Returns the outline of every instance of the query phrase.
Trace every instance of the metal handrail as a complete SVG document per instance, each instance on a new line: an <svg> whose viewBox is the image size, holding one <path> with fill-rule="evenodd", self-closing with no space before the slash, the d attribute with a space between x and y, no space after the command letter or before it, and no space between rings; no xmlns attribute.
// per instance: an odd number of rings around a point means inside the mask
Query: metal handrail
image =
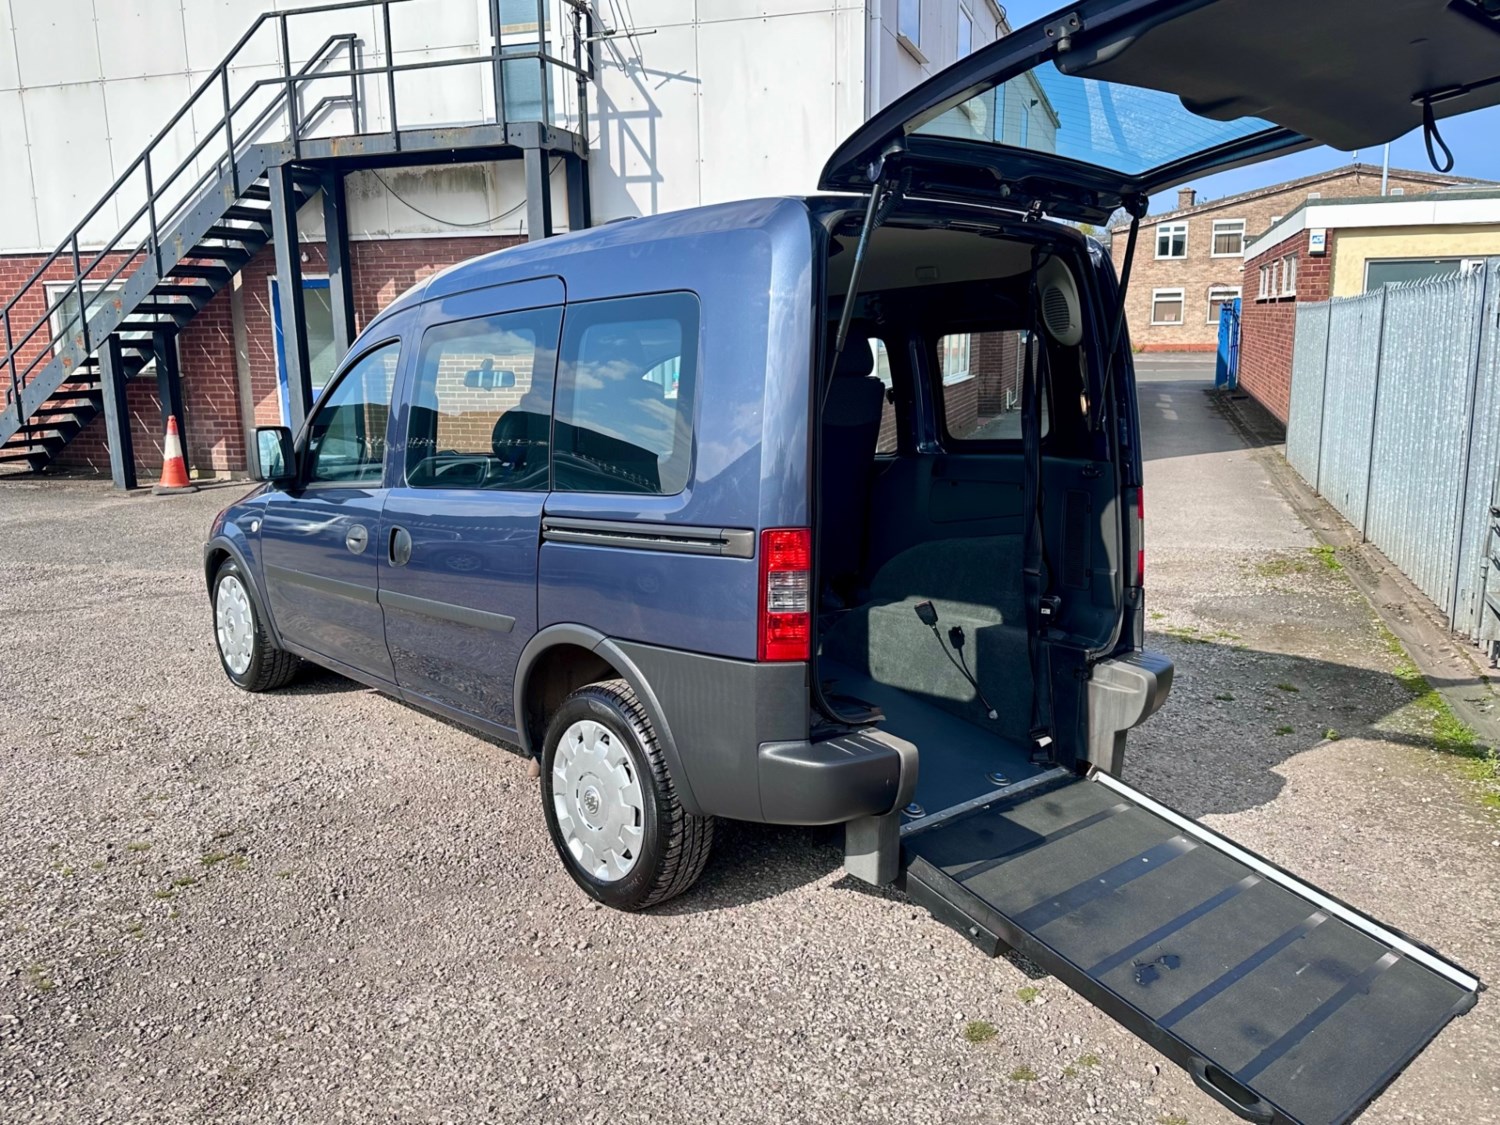
<svg viewBox="0 0 1500 1125"><path fill-rule="evenodd" d="M285 112L294 157L300 154L306 120L298 98L305 83L348 78L350 93L320 100L309 116L315 119L326 106L348 99L358 134L362 127L361 77L384 75L392 145L401 148L395 81L396 74L464 65L491 65L495 78L495 120L505 123L503 62L534 59L542 73L544 98L548 65L574 73L581 89L592 76L592 57L584 55L576 8L572 64L548 52L544 0L538 0L535 44L533 50L503 51L498 0L490 3L494 40L488 53L467 57L396 63L389 7L409 0L341 0L331 3L260 14L172 116L16 292L0 307L5 349L0 358L0 372L8 369L9 379L0 382L16 408L18 428L27 424L20 397L37 367L52 360L52 349L41 347L28 364L18 356L45 328L52 343L51 321L71 297L77 298L80 313L58 332L65 336L78 329L85 356L91 352L89 287L101 291L149 259L157 277L163 276L162 231L172 227L216 178L228 175L236 198L241 194L239 159L271 120ZM297 70L291 68L289 22L301 16L379 7L384 60L379 66L361 66L358 34L348 32L331 35ZM172 131L210 93L221 101L220 117L168 175L159 181L153 156ZM253 82L238 99L231 99L230 69L262 26L276 22L282 74ZM145 198L108 241L84 261L83 231L139 172L145 177ZM51 279L72 283L56 301L42 300L42 314L17 340L14 310L64 257L71 265L71 277ZM168 208L165 196L212 143L222 143L224 156L181 192L181 198ZM235 117L262 89L277 86L281 92L244 128L236 130ZM349 51L350 65L344 70L322 69L341 48ZM95 280L96 272L111 254L122 258L103 281ZM144 218L147 232L138 244L121 244ZM586 113L586 99L580 99L580 114Z"/></svg>

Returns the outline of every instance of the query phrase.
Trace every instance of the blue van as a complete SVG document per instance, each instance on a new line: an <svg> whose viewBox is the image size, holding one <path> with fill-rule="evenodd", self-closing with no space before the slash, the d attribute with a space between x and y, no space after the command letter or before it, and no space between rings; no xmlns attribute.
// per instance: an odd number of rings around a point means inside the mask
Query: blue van
<svg viewBox="0 0 1500 1125"><path fill-rule="evenodd" d="M1078 226L1131 217L1129 263L1150 194L1190 177L1323 142L1363 147L1495 98L1476 37L1497 31L1488 8L1460 0L1391 5L1383 23L1349 1L1293 8L1279 0L1089 0L974 53L881 112L831 156L815 197L754 200L620 222L476 258L418 284L369 323L300 431L257 431L258 488L217 517L204 555L220 657L233 683L255 692L287 684L305 659L516 745L538 763L541 810L562 863L585 892L619 909L645 909L688 890L704 869L717 819L844 827L848 872L873 884L893 884L990 954L1017 948L1186 1068L1207 1094L1253 1122L1342 1121L1358 1113L1479 990L1473 974L1120 781L1127 731L1165 703L1173 666L1145 650L1142 460L1122 285L1108 256ZM1332 84L1302 54L1338 48L1362 58ZM1289 61L1271 77L1263 64L1272 49Z"/></svg>

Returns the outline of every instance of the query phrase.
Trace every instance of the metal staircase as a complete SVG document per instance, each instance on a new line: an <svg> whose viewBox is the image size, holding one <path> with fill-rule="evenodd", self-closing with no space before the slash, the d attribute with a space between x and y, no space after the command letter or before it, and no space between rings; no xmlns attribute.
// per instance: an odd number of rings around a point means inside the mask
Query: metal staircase
<svg viewBox="0 0 1500 1125"><path fill-rule="evenodd" d="M556 155L568 164L570 224L587 225L586 98L592 25L586 3L573 4L572 63L549 54L543 1L537 0L528 42L519 48L501 43L502 0L490 0L492 41L482 53L401 63L391 36L391 7L416 0L352 0L261 15L151 142L0 311L0 464L21 462L40 473L103 412L118 486L133 484L123 386L155 361L175 378L175 335L275 237L296 245L295 211L347 169L470 159L526 159L529 237L552 233L546 161ZM402 129L396 78L413 70L482 66L494 78L488 119L455 127ZM372 15L381 29L379 62L366 66L361 36L352 30L330 36L294 68L291 32L298 21L339 12ZM281 74L255 81L233 98L232 80L247 49L266 31L275 34ZM542 120L507 121L506 81L529 64L539 68ZM559 67L576 77L578 133L549 123L549 67ZM199 128L210 106L218 119L180 161L168 156L180 123ZM126 219L103 247L85 249L85 231L112 206ZM371 131L369 86L378 93L382 129ZM300 275L279 286L300 306ZM297 274L295 254L277 262Z"/></svg>

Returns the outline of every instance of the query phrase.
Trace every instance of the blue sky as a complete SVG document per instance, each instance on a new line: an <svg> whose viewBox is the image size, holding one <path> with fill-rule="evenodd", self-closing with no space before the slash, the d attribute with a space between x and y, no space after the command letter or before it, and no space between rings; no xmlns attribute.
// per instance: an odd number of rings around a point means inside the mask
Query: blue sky
<svg viewBox="0 0 1500 1125"><path fill-rule="evenodd" d="M1230 195L1350 163L1355 157L1325 146L1255 165L1195 180L1186 185L1198 189L1199 201ZM1494 143L1500 132L1500 107L1495 107L1440 122L1440 131L1455 157L1452 174L1500 181L1500 146ZM1390 166L1416 170L1431 170L1419 129L1391 143ZM1012 27L1019 27L1058 9L1058 0L1014 0L1005 6ZM1176 192L1169 189L1152 198L1152 212L1174 209L1176 202ZM1359 161L1379 165L1383 156L1381 147L1360 151Z"/></svg>

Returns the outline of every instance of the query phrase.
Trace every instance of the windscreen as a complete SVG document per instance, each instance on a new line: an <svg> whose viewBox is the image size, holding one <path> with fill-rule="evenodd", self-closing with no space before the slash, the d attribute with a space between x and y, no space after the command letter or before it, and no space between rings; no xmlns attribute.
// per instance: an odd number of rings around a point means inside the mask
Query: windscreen
<svg viewBox="0 0 1500 1125"><path fill-rule="evenodd" d="M1133 176L1218 146L1277 128L1269 122L1251 116L1223 122L1202 117L1185 108L1177 96L1155 90L1065 75L1049 64L1035 68L946 109L916 126L915 133L1011 147L1056 155Z"/></svg>

